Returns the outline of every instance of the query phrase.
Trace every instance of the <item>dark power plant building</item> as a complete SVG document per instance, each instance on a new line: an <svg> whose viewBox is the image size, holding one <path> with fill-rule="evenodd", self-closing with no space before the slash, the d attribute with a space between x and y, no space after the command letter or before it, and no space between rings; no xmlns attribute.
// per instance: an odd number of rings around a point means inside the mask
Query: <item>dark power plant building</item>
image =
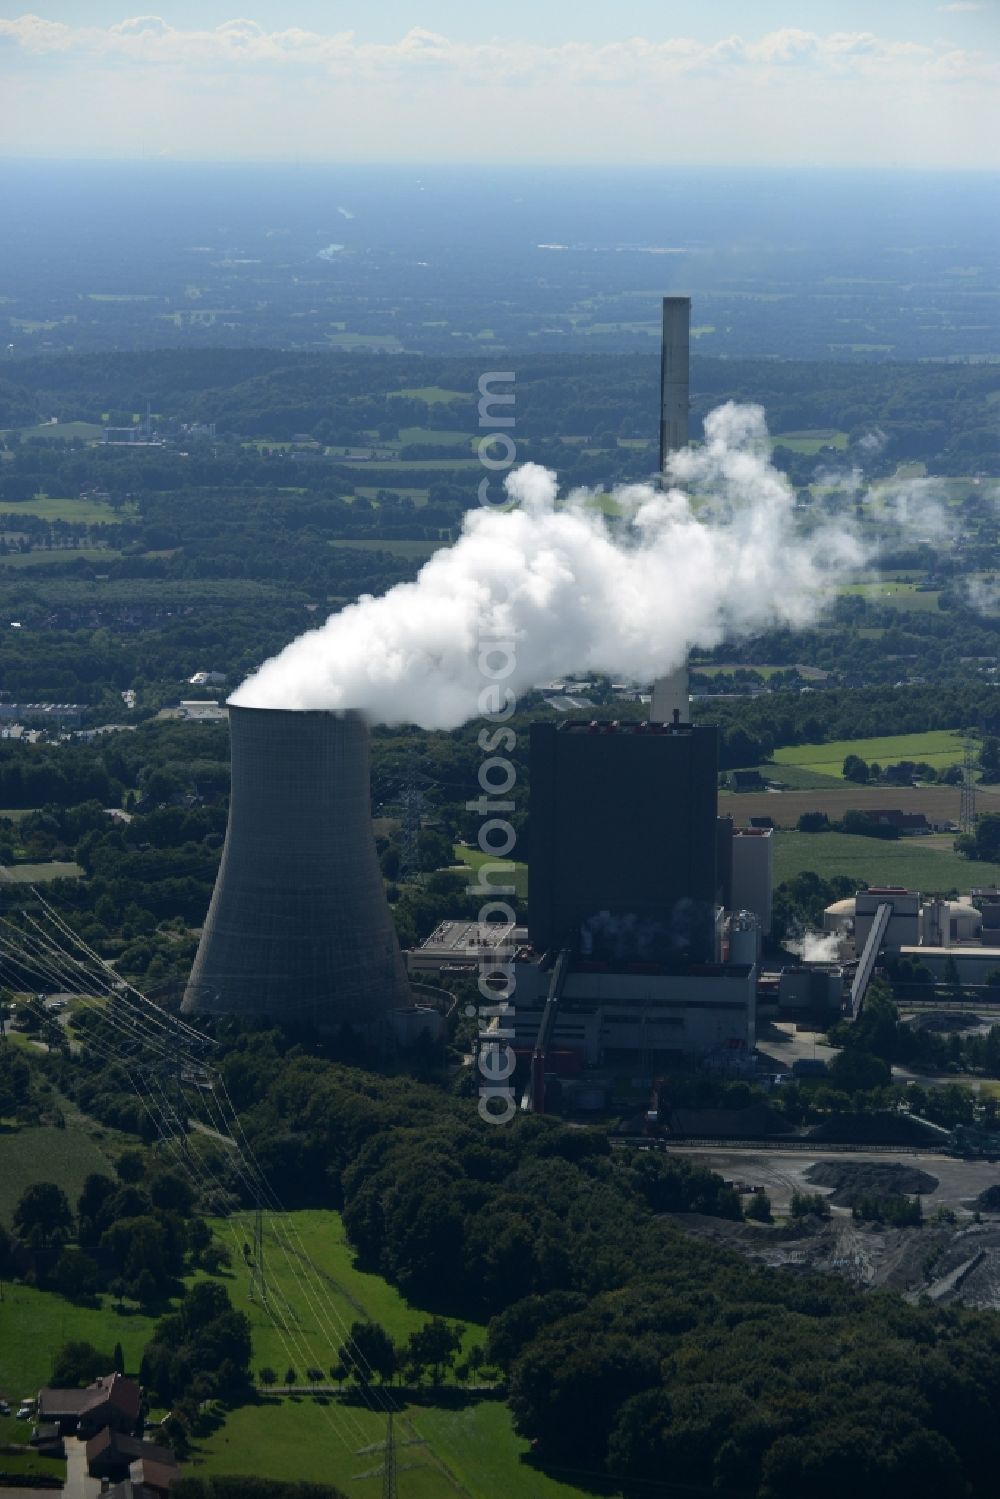
<svg viewBox="0 0 1000 1499"><path fill-rule="evenodd" d="M412 1001L376 855L370 812L369 741L365 721L354 712L268 710L230 706L232 789L227 835L214 892L182 1006L184 1012L231 1013L324 1027L371 1026Z"/></svg>
<svg viewBox="0 0 1000 1499"><path fill-rule="evenodd" d="M559 724L535 723L531 731L531 869L528 926L532 941L539 949L563 949L608 962L649 961L677 970L715 959L716 835L718 732L714 726L650 722L563 722Z"/></svg>

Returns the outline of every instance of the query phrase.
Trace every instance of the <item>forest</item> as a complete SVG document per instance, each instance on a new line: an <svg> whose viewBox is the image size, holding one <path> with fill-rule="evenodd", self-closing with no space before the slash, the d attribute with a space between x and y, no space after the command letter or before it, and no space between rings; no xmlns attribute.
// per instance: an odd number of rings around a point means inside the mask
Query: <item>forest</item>
<svg viewBox="0 0 1000 1499"><path fill-rule="evenodd" d="M864 1293L838 1279L752 1267L734 1251L686 1236L675 1213L739 1218L738 1198L716 1175L663 1155L611 1147L604 1133L529 1115L505 1130L487 1129L453 1093L406 1078L381 1078L310 1055L281 1031L241 1033L219 1031L216 1058L255 1154L290 1204L339 1208L361 1265L386 1276L418 1304L441 1315L489 1321L486 1358L500 1369L518 1430L533 1442L534 1462L572 1482L574 1470L611 1476L628 1499L647 1493L715 1492L760 1499L839 1499L845 1488L902 1498L956 1493L980 1499L993 1492L997 1389L990 1372L1000 1354L1000 1320L992 1313L906 1303L897 1293ZM131 1255L137 1235L201 1255L211 1246L190 1227L177 1239L185 1184L137 1150L122 1156L118 1181L91 1179L77 1210L82 1238ZM163 1320L146 1353L145 1377L155 1389L193 1378L238 1402L247 1354L244 1333L221 1285L202 1284ZM60 1050L44 1065L61 1091L87 1098L109 1067L85 1047L82 1055ZM883 1005L863 1043L882 1045L895 1023ZM227 1172L226 1152L202 1135L191 1146ZM42 1208L33 1201L19 1211L23 1233ZM196 1213L219 1210L218 1199L187 1204ZM57 1274L79 1271L65 1250ZM65 1204L60 1217L64 1234L75 1216Z"/></svg>

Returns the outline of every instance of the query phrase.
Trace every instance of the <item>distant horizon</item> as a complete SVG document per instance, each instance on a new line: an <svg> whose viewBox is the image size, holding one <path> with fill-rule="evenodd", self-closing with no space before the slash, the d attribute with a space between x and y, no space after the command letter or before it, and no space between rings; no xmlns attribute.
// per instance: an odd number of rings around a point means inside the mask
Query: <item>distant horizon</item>
<svg viewBox="0 0 1000 1499"><path fill-rule="evenodd" d="M749 162L740 160L709 162L686 161L666 162L602 159L587 161L575 160L510 158L487 161L457 160L331 158L294 156L232 157L185 156L161 153L75 156L64 151L0 153L0 163L41 162L70 166L133 165L139 161L148 166L179 167L272 167L335 168L364 171L383 169L432 172L549 171L585 172L592 171L650 173L689 172L701 175L733 172L765 175L774 173L809 174L907 175L941 177L1000 175L1000 162L956 167L913 163L879 162Z"/></svg>
<svg viewBox="0 0 1000 1499"><path fill-rule="evenodd" d="M312 0L255 0L251 13L234 20L214 5L172 4L170 16L122 14L119 0L97 0L85 9L70 0L43 0L43 13L0 17L0 136L11 154L28 159L104 157L114 141L113 159L251 160L380 163L469 161L591 166L727 164L738 142L739 160L778 167L1000 168L1000 7L991 0L881 0L879 7L835 0L762 0L750 14L735 0L675 0L666 13L652 0L632 0L615 8L555 0L543 7L516 0L498 18L448 0L388 0L374 11L353 0L329 7Z"/></svg>

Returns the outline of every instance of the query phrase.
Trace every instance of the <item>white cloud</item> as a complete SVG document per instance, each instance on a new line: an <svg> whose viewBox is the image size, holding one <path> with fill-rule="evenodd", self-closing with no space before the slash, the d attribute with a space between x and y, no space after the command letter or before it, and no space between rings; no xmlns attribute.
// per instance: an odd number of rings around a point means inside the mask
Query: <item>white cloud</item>
<svg viewBox="0 0 1000 1499"><path fill-rule="evenodd" d="M296 65L338 74L391 74L409 70L420 73L447 71L466 80L561 78L573 82L628 83L735 68L764 75L774 68L877 77L925 74L933 78L1000 78L1000 62L980 52L957 51L948 43L924 46L863 31L822 34L797 28L781 28L751 41L735 34L709 43L682 36L654 42L639 36L601 45L571 42L552 47L515 41L463 42L416 26L394 43L364 43L353 32L321 33L294 27L269 32L253 20L238 17L212 29L178 29L159 16L139 16L105 27L69 25L30 15L0 22L0 38L34 55L77 53L91 58L126 59L135 62L238 66ZM946 9L972 8L955 3Z"/></svg>
<svg viewBox="0 0 1000 1499"><path fill-rule="evenodd" d="M937 8L942 12L955 13L966 13L981 12L988 7L980 0L951 0L951 3L941 5Z"/></svg>

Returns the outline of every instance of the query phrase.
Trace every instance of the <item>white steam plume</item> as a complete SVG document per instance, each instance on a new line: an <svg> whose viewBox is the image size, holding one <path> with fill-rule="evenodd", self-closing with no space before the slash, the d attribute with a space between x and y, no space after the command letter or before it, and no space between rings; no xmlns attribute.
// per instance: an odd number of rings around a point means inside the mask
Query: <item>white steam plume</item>
<svg viewBox="0 0 1000 1499"><path fill-rule="evenodd" d="M517 696L534 684L578 670L620 673L642 681L678 667L693 646L705 648L776 625L802 627L815 620L845 574L865 560L863 546L843 523L799 528L794 515L794 490L767 459L765 418L760 407L727 405L712 412L705 422L706 444L672 456L671 478L678 487L626 486L614 494L627 519L612 522L597 510L592 493L578 489L558 506L556 475L532 463L510 473L506 486L514 508L470 510L458 541L431 557L414 582L397 585L382 597L365 596L293 642L243 683L230 701L240 706L304 710L354 708L376 723L411 722L432 730L456 727L482 711L479 695L492 684L479 657L494 642L507 642L515 665L500 685ZM492 650L487 665L499 671L502 653Z"/></svg>
<svg viewBox="0 0 1000 1499"><path fill-rule="evenodd" d="M838 958L841 939L840 934L832 933L825 935L810 931L805 933L799 938L786 939L785 945L787 949L796 954L806 963L826 963L835 962Z"/></svg>

